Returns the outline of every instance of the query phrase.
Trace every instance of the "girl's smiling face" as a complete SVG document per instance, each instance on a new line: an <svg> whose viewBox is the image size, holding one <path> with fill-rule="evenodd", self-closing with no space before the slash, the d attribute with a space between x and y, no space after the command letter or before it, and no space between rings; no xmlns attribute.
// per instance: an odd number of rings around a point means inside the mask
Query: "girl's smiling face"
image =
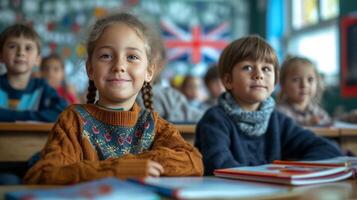
<svg viewBox="0 0 357 200"><path fill-rule="evenodd" d="M149 62L145 47L147 45L134 29L123 23L116 23L106 27L98 40L97 40L91 60L87 65L87 72L90 80L93 80L99 92L99 104L109 108L116 108L120 107L129 110L135 102L136 97L143 85L144 81L149 82L152 77L152 71L148 69Z"/></svg>

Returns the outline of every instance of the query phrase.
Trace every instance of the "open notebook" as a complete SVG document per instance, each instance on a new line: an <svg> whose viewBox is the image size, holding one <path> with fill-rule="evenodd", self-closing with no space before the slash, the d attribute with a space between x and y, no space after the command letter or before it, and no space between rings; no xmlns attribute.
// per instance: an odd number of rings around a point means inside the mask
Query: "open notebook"
<svg viewBox="0 0 357 200"><path fill-rule="evenodd" d="M277 196L284 195L289 191L288 187L276 185L242 181L230 180L214 177L163 177L155 178L149 177L151 178L139 179L131 179L130 181L144 186L164 196L172 197L178 199L218 199L245 198L251 198L272 195Z"/></svg>
<svg viewBox="0 0 357 200"><path fill-rule="evenodd" d="M129 182L125 182L115 178L106 178L98 180L72 185L68 186L64 186L56 188L36 189L27 189L11 192L5 194L5 200L24 200L26 199L31 200L43 200L54 199L58 200L65 199L77 200L81 199L112 200L122 199L135 200L159 200L160 196L144 187Z"/></svg>

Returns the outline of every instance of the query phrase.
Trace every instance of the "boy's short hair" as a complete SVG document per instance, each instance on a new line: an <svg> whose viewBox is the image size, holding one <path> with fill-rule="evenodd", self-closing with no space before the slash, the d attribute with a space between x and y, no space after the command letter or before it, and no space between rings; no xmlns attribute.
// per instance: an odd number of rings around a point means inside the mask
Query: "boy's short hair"
<svg viewBox="0 0 357 200"><path fill-rule="evenodd" d="M214 64L210 66L206 73L204 77L204 81L207 86L212 80L220 79L220 77L218 67L216 64Z"/></svg>
<svg viewBox="0 0 357 200"><path fill-rule="evenodd" d="M226 74L230 74L237 63L248 60L255 61L262 61L273 64L274 68L275 80L275 84L277 84L279 77L279 65L277 56L274 50L264 39L260 37L255 35L250 35L252 36L243 37L232 42L224 49L221 55L218 63L219 73L222 80Z"/></svg>
<svg viewBox="0 0 357 200"><path fill-rule="evenodd" d="M31 27L27 25L23 24L15 24L6 28L1 32L0 37L0 52L2 51L4 44L7 39L11 37L20 37L22 36L26 38L26 39L33 40L36 44L38 50L38 54L42 53L41 52L41 41L39 36L37 32Z"/></svg>

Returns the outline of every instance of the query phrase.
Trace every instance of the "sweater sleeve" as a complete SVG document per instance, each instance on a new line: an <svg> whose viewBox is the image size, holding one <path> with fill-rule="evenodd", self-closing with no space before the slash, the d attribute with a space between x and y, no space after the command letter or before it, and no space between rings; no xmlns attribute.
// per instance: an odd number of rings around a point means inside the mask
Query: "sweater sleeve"
<svg viewBox="0 0 357 200"><path fill-rule="evenodd" d="M179 132L173 125L159 117L157 117L155 139L151 149L148 151L141 154L135 155L130 154L125 156L127 158L134 158L149 159L155 161L159 163L163 166L164 170L163 176L200 176L203 174L203 170L202 157L198 150L182 138L181 134Z"/></svg>
<svg viewBox="0 0 357 200"><path fill-rule="evenodd" d="M205 175L212 175L214 170L219 168L223 168L236 167L242 165L234 157L231 149L231 138L230 134L234 132L227 121L230 120L219 114L221 113L216 107L209 110L205 115L200 121L197 126L196 133L195 146L199 149L203 156L203 160L205 168Z"/></svg>
<svg viewBox="0 0 357 200"><path fill-rule="evenodd" d="M280 124L282 135L282 153L283 159L313 160L325 159L344 155L339 148L338 145L327 139L316 135L312 132L296 124L291 118L285 117L281 117L281 124Z"/></svg>
<svg viewBox="0 0 357 200"><path fill-rule="evenodd" d="M0 108L0 121L14 122L15 121L36 121L51 122L55 122L60 113L66 108L67 104L65 100L58 96L57 92L47 84L44 81L42 85L43 88L38 110L27 110L23 111Z"/></svg>
<svg viewBox="0 0 357 200"><path fill-rule="evenodd" d="M148 159L140 159L133 157L124 157L100 161L96 153L87 140L81 138L82 128L80 117L70 108L61 114L58 121L53 128L49 135L49 137L45 146L41 152L41 158L26 174L23 181L27 184L69 184L111 176L115 176L119 178L136 177L144 177L148 175L147 168Z"/></svg>

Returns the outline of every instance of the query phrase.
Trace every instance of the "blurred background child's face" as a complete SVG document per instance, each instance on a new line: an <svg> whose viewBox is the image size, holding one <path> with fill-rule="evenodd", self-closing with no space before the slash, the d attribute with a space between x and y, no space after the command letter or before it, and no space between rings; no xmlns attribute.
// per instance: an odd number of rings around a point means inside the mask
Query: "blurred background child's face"
<svg viewBox="0 0 357 200"><path fill-rule="evenodd" d="M185 82L182 88L182 92L187 98L187 99L191 100L200 99L201 81L199 77L189 77Z"/></svg>
<svg viewBox="0 0 357 200"><path fill-rule="evenodd" d="M221 79L213 79L215 80L211 80L207 85L207 87L210 93L211 97L216 98L218 98L225 90L225 89L222 83Z"/></svg>
<svg viewBox="0 0 357 200"><path fill-rule="evenodd" d="M286 79L282 86L282 90L286 95L288 101L294 104L302 105L306 106L310 103L312 98L316 95L317 84L317 80L315 72L312 66L308 64L296 64L295 66L291 67L287 73Z"/></svg>
<svg viewBox="0 0 357 200"><path fill-rule="evenodd" d="M45 63L41 64L43 65L43 69L41 72L42 77L46 79L50 85L54 88L56 88L60 87L64 80L65 75L64 68L62 65L61 61L60 61L56 59L50 59L45 62Z"/></svg>
<svg viewBox="0 0 357 200"><path fill-rule="evenodd" d="M36 43L33 41L22 36L20 37L11 37L6 40L2 49L2 53L0 56L2 62L6 65L8 73L14 75L27 74L25 73L31 74L32 68L40 63L40 57Z"/></svg>
<svg viewBox="0 0 357 200"><path fill-rule="evenodd" d="M257 110L261 102L268 98L271 94L274 89L274 83L275 77L274 70L274 66L271 64L259 61L255 62L251 61L243 61L237 63L233 68L232 73L225 76L223 82L227 90L229 90L242 109L249 111Z"/></svg>
<svg viewBox="0 0 357 200"><path fill-rule="evenodd" d="M145 47L145 43L141 37L139 37L136 31L123 23L119 23L106 27L97 42L92 57L87 68L89 78L94 81L99 93L99 103L104 106L111 107L123 107L126 109L130 109L143 85L144 81L150 82L152 74L148 72L148 59Z"/></svg>

